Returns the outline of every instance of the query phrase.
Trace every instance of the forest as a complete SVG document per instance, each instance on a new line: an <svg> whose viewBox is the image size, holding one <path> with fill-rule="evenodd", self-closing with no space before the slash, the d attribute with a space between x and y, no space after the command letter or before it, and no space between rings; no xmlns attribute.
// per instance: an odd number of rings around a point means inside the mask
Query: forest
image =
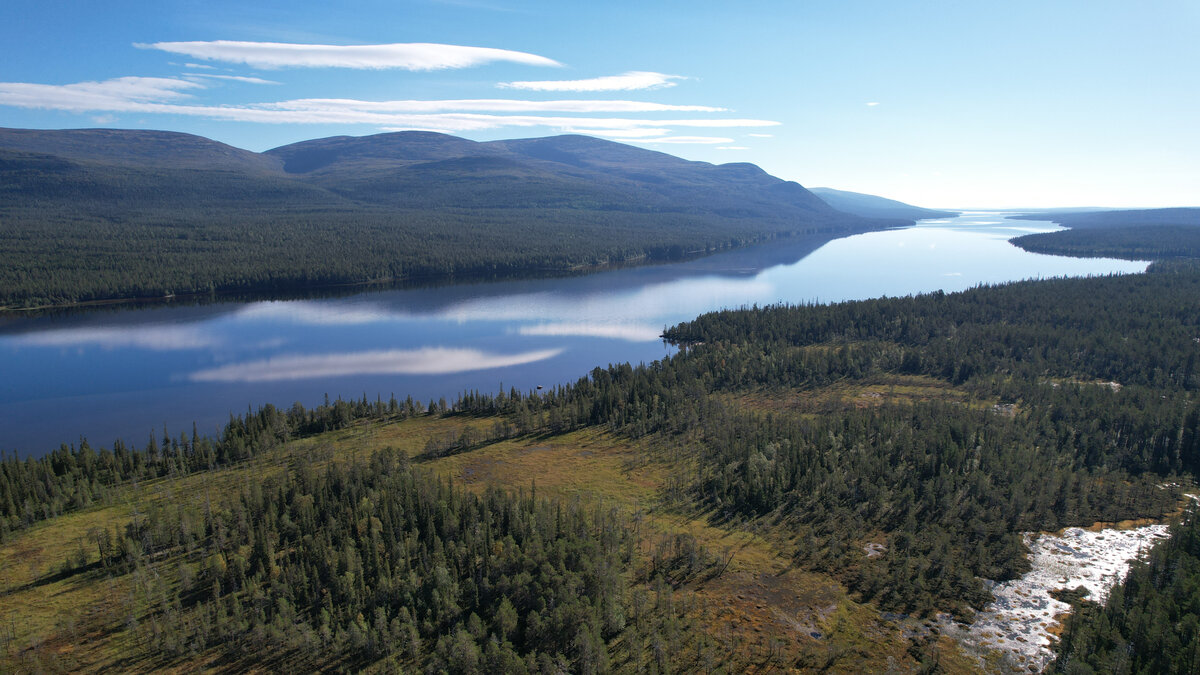
<svg viewBox="0 0 1200 675"><path fill-rule="evenodd" d="M1050 280L830 305L756 307L710 313L665 332L681 351L652 365L599 367L572 385L539 392L465 392L456 402L334 401L315 409L266 407L232 419L217 439L185 434L105 449L68 445L40 459L0 460L0 560L11 560L30 538L131 501L130 495L153 484L193 496L126 510L120 522L82 536L63 562L18 586L123 583L133 590L101 635L133 643L155 668L209 659L244 667L250 659L331 669L383 668L385 663L436 671L485 672L497 666L527 671L740 670L764 666L870 670L886 656L910 666L971 672L970 662L926 628L929 617L946 611L965 621L991 597L984 580L1009 580L1029 568L1021 533L1176 513L1200 466L1200 412L1194 404L1200 336L1200 269L1176 264L1142 275ZM767 577L823 587L838 611L828 615L798 606L791 621L814 627L798 632L770 619L716 621L703 603L660 600L678 594L733 607ZM580 438L601 438L574 458L583 466L620 447L620 461L593 479L571 463L541 474L526 455L578 443ZM48 663L54 652L11 636L10 657ZM545 487L544 481L583 481L609 497L581 501L575 489ZM867 629L892 637L865 642L848 636ZM1100 637L1062 643L1073 655ZM777 566L771 575L751 574L764 559ZM329 661L306 661L316 645ZM390 450L379 437L402 439ZM647 605L659 612L642 622Z"/></svg>
<svg viewBox="0 0 1200 675"><path fill-rule="evenodd" d="M1163 261L1200 258L1200 209L1174 208L1127 211L1066 212L1049 215L1033 214L1013 217L1017 219L1036 220L1050 219L1071 229L1057 232L1029 234L1012 239L1013 244L1032 252L1081 257L1111 257L1127 259Z"/></svg>

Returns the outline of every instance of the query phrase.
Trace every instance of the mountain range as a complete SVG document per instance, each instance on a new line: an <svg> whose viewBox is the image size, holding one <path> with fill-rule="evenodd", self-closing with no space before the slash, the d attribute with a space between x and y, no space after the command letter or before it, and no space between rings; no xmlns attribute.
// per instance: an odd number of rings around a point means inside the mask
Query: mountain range
<svg viewBox="0 0 1200 675"><path fill-rule="evenodd" d="M556 273L628 261L672 260L780 237L813 233L842 234L903 224L903 220L865 218L836 210L804 188L745 163L714 165L584 136L477 142L443 134L414 131L312 140L255 153L193 135L159 131L97 129L60 131L0 129L0 306L26 306L217 291L279 291L324 285Z"/></svg>

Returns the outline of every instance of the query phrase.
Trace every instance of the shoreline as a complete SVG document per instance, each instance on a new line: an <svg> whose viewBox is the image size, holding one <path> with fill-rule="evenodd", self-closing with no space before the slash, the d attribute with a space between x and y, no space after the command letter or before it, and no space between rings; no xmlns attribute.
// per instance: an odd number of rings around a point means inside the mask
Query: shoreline
<svg viewBox="0 0 1200 675"><path fill-rule="evenodd" d="M33 305L26 307L0 305L0 319L30 316L43 312L47 313L99 307L117 307L125 305L163 305L178 301L192 303L205 300L217 301L242 298L248 301L309 297L322 291L355 290L375 287L391 289L424 288L490 282L572 277L627 268L688 262L718 254L760 246L779 241L811 236L828 236L833 240L871 232L898 229L894 224L881 227L848 230L839 232L825 231L779 233L737 246L685 251L681 257L669 260L653 259L646 253L621 260L592 264L580 264L564 267L521 270L503 274L457 275L453 273L432 274L419 276L297 286L289 289L274 289L232 288L149 296L117 297Z"/></svg>

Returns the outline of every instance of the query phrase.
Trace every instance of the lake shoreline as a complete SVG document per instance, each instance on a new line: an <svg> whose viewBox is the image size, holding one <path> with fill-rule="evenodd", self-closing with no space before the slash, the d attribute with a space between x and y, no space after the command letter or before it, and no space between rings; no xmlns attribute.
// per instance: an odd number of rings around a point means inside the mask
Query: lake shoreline
<svg viewBox="0 0 1200 675"><path fill-rule="evenodd" d="M229 288L217 290L175 293L152 296L116 297L23 306L0 305L0 319L13 316L28 316L43 312L123 305L148 306L167 304L180 301L210 300L216 302L233 300L260 301L306 298L324 291L342 289L353 291L368 289L405 290L477 283L564 278L637 267L687 262L723 253L812 236L829 236L836 239L874 232L912 227L915 223L898 227L894 225L843 230L792 232L769 235L739 245L686 251L679 257L670 259L652 258L645 253L622 260L591 264L580 264L563 267L520 270L502 274L465 274L444 273L375 279L371 280L301 285L280 289Z"/></svg>

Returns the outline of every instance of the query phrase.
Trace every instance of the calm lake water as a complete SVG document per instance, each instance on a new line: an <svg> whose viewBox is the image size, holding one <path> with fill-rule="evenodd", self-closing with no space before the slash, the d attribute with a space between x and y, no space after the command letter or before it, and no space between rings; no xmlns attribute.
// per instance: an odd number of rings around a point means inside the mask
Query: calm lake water
<svg viewBox="0 0 1200 675"><path fill-rule="evenodd" d="M622 362L650 362L674 351L659 338L663 328L712 310L753 304L823 302L965 289L981 284L1040 277L1142 272L1147 263L1104 259L1080 259L1030 254L1007 243L1015 235L1059 229L1048 222L1005 221L1002 213L971 212L954 219L922 221L915 227L834 239L792 239L679 264L623 269L579 277L366 292L348 297L161 306L69 312L50 316L0 319L0 450L37 455L85 436L93 446L109 446L115 437L142 446L152 434L190 432L194 420L202 433L216 433L230 417L265 403L315 405L329 397L451 399L464 390L529 389L574 381L595 367Z"/></svg>

